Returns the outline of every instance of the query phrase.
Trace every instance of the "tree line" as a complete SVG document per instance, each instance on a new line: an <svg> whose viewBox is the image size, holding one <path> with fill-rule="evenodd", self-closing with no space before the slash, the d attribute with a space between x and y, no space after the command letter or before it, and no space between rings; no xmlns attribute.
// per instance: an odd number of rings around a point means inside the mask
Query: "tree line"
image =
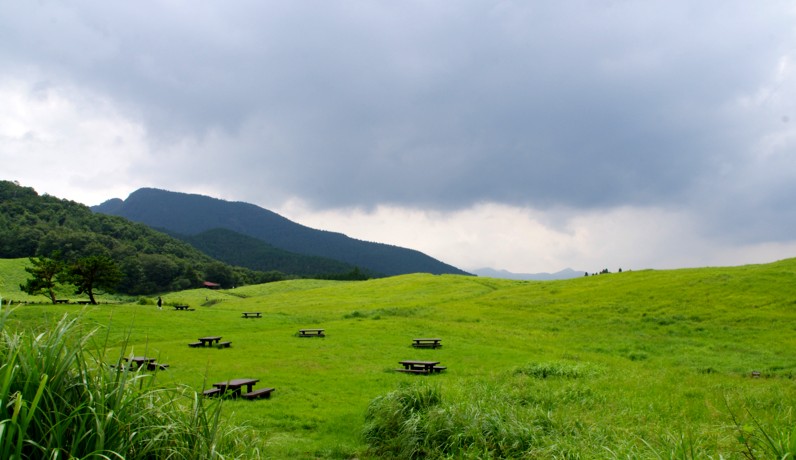
<svg viewBox="0 0 796 460"><path fill-rule="evenodd" d="M53 299L49 292L49 284L69 284L75 286L77 292L90 295L97 289L108 290L131 295L143 295L201 287L204 281L213 281L225 288L287 279L288 275L276 271L264 272L229 265L207 256L186 243L163 233L119 217L93 213L87 206L71 201L38 194L32 189L7 181L0 181L0 258L31 258L30 279L25 288L43 293Z"/></svg>

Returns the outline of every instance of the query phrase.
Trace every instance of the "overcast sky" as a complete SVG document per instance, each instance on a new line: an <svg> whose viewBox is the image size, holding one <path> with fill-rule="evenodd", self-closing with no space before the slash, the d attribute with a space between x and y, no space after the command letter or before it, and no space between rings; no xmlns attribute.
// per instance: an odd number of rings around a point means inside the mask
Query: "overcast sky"
<svg viewBox="0 0 796 460"><path fill-rule="evenodd" d="M796 257L796 5L793 1L587 0L579 1L393 0L187 1L63 1L0 0L0 179L14 180L39 192L94 205L146 186L254 203L310 227L342 232L352 237L413 248L466 270L489 267L527 273L554 272L568 267L588 271L748 264Z"/></svg>

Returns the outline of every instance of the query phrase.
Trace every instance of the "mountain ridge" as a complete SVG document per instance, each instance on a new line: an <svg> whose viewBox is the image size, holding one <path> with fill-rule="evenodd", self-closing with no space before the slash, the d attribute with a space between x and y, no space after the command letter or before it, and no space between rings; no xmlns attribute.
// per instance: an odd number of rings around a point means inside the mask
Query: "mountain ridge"
<svg viewBox="0 0 796 460"><path fill-rule="evenodd" d="M567 268L554 273L516 273L501 269L497 269L486 267L472 270L472 273L479 276L515 280L534 280L541 281L570 279L585 276L586 271L577 271L570 268Z"/></svg>
<svg viewBox="0 0 796 460"><path fill-rule="evenodd" d="M127 199L113 198L90 208L95 212L123 217L146 225L191 237L203 232L220 228L258 239L274 247L300 254L337 260L366 270L376 275L389 276L401 274L424 272L434 274L472 274L431 257L417 250L381 243L369 242L355 239L340 233L314 229L292 221L274 212L250 203L224 200L203 195L182 193L153 188L141 188L131 193Z"/></svg>

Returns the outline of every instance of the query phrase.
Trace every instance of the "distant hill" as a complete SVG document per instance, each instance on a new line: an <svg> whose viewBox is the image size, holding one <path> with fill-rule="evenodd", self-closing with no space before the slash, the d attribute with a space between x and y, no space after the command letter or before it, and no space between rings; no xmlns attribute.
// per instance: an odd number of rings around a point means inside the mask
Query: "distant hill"
<svg viewBox="0 0 796 460"><path fill-rule="evenodd" d="M514 273L504 270L497 270L490 268L481 268L483 269L474 270L473 273L479 276L495 278L499 278L517 280L538 280L542 281L551 280L556 280L576 278L585 276L586 271L576 271L570 268L565 269L554 273L537 273L533 274L523 273Z"/></svg>
<svg viewBox="0 0 796 460"><path fill-rule="evenodd" d="M225 229L256 239L280 249L304 255L337 260L362 269L372 274L388 276L419 272L435 274L469 274L464 271L440 261L418 251L396 246L354 239L343 234L310 228L291 221L269 210L245 202L231 202L201 195L180 193L150 188L143 188L134 192L125 200L113 199L92 208L94 212L119 216L159 229L191 237L210 230Z"/></svg>

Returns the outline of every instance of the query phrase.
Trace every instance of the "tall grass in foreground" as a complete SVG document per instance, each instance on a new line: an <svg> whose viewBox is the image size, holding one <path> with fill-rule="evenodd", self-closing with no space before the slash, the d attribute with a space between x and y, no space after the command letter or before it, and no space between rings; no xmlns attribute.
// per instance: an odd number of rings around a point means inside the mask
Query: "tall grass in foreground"
<svg viewBox="0 0 796 460"><path fill-rule="evenodd" d="M157 374L133 371L121 366L113 367L102 362L103 350L92 350L88 344L93 334L77 333L76 320L64 316L52 329L38 333L30 331L9 332L5 326L8 312L0 312L0 411L0 459L71 458L188 459L255 458L259 456L241 428L225 426L220 420L220 402L207 403L193 391L158 388L155 384Z"/></svg>
<svg viewBox="0 0 796 460"><path fill-rule="evenodd" d="M363 437L369 448L369 454L379 458L420 459L493 459L508 458L553 459L629 458L640 459L736 459L759 460L767 459L790 460L796 458L796 424L791 413L767 414L766 423L759 420L747 403L736 409L727 401L725 423L712 432L692 432L697 427L654 427L652 432L643 430L636 432L624 425L612 426L584 416L583 407L610 407L610 403L577 381L600 375L604 371L599 367L580 363L552 362L530 364L492 380L459 383L445 388L429 380L403 386L373 400L366 411ZM549 389L533 383L550 379L566 381ZM718 443L716 438L730 441Z"/></svg>
<svg viewBox="0 0 796 460"><path fill-rule="evenodd" d="M747 408L744 415L738 414L727 401L727 407L734 427L736 431L737 441L743 446L742 453L745 458L751 460L774 458L772 459L789 460L796 459L796 421L793 413L789 410L784 414L780 414L779 418L787 420L786 424L778 425L762 422L752 411Z"/></svg>
<svg viewBox="0 0 796 460"><path fill-rule="evenodd" d="M527 458L531 452L541 452L544 445L543 438L555 428L548 413L543 410L533 410L513 404L495 384L466 385L460 389L461 394L443 398L441 388L432 384L405 386L374 400L367 411L364 436L371 448L371 453L381 458Z"/></svg>

